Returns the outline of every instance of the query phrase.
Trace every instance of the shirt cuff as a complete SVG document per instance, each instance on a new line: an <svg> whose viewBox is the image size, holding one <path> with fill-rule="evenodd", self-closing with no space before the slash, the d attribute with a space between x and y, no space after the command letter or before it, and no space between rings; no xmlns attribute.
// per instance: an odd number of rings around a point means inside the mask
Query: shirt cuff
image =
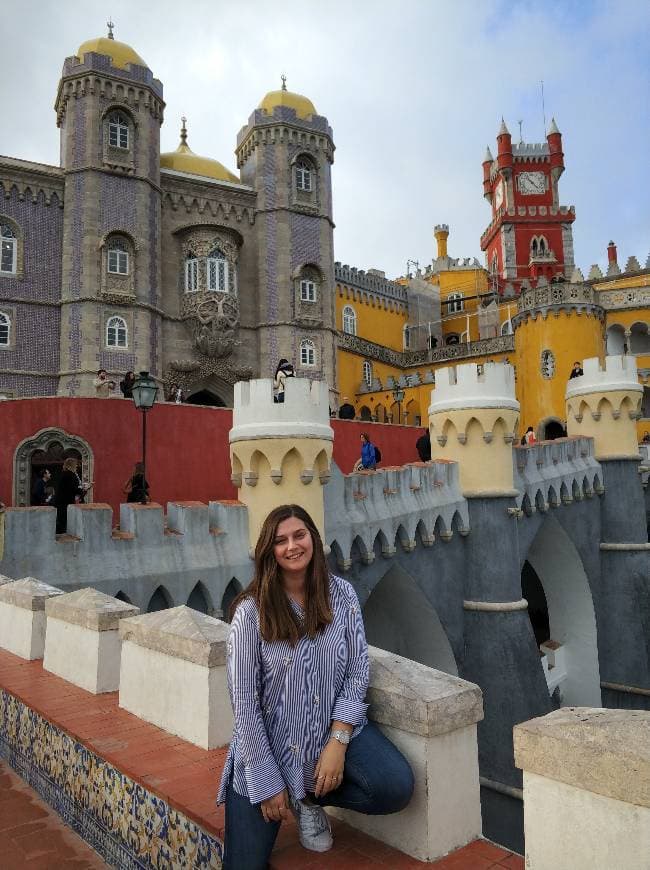
<svg viewBox="0 0 650 870"><path fill-rule="evenodd" d="M272 759L259 764L245 766L244 770L249 800L253 804L257 804L281 792L286 786L276 762Z"/></svg>
<svg viewBox="0 0 650 870"><path fill-rule="evenodd" d="M368 708L368 704L351 698L339 697L335 702L331 716L332 720L344 722L348 724L355 725L361 724L365 717Z"/></svg>

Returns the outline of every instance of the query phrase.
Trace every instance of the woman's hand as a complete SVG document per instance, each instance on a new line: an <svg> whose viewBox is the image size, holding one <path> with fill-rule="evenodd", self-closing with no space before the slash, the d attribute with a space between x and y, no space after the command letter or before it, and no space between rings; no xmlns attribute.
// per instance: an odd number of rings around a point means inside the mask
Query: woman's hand
<svg viewBox="0 0 650 870"><path fill-rule="evenodd" d="M323 749L315 769L315 786L314 793L316 797L320 797L338 788L342 781L345 760L346 746L331 738Z"/></svg>
<svg viewBox="0 0 650 870"><path fill-rule="evenodd" d="M288 818L289 811L288 804L288 795L286 787L279 793L261 802L261 810L265 821L268 822L272 821L279 822Z"/></svg>

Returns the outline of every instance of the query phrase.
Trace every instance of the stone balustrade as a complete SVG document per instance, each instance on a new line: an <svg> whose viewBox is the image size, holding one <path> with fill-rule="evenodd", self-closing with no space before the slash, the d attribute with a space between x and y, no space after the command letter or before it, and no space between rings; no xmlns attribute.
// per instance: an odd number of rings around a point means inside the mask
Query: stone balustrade
<svg viewBox="0 0 650 870"><path fill-rule="evenodd" d="M123 617L137 615L139 609L90 587L46 599L45 606L47 625L43 665L45 669L94 694L116 691L119 686L121 642L118 632L118 623Z"/></svg>
<svg viewBox="0 0 650 870"><path fill-rule="evenodd" d="M15 581L0 575L0 636L3 648L16 655L29 660L42 659L44 654L46 627L45 603L49 599L63 594L61 590L41 582L34 578L28 577Z"/></svg>
<svg viewBox="0 0 650 870"><path fill-rule="evenodd" d="M119 705L137 716L205 749L228 745L232 730L232 716L228 695L226 676L226 645L229 628L225 623L184 606L120 620L119 633L122 643L119 694Z"/></svg>
<svg viewBox="0 0 650 870"><path fill-rule="evenodd" d="M568 707L514 727L515 763L523 772L526 867L541 870L564 867L574 870L611 870L618 867L627 870L646 870L650 865L650 711Z"/></svg>

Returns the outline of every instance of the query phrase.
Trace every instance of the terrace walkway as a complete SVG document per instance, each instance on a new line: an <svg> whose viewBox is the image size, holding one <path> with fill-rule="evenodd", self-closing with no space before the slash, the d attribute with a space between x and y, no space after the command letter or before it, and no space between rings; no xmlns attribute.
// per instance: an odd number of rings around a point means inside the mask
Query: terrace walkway
<svg viewBox="0 0 650 870"><path fill-rule="evenodd" d="M215 807L215 793L226 750L202 750L118 708L118 693L95 696L43 670L42 661L26 661L0 650L0 687L41 716L194 821L210 834L223 837L223 807ZM107 866L4 762L0 762L0 863L4 870L57 870L61 868L97 868ZM335 847L323 855L306 852L298 844L294 823L283 824L270 867L274 870L406 870L431 867L437 870L524 870L523 858L481 839L434 863L422 863L361 833L342 822L334 821Z"/></svg>

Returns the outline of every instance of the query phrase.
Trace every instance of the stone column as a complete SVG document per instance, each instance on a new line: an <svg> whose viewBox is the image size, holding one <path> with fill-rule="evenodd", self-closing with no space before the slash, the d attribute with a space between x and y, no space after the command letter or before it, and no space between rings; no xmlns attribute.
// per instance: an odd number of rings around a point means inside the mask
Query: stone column
<svg viewBox="0 0 650 870"><path fill-rule="evenodd" d="M409 806L401 812L387 816L369 816L350 811L328 810L333 814L374 837L422 861L433 861L481 836L481 814L477 757L476 724L483 716L480 688L471 683L378 648L370 647L369 717L403 753L411 765L415 776L415 791Z"/></svg>
<svg viewBox="0 0 650 870"><path fill-rule="evenodd" d="M515 397L514 371L509 364L487 363L480 375L475 363L437 371L429 414L433 458L458 461L462 492L468 500L470 534L466 539L464 586L463 592L465 655L460 665L460 675L482 687L485 717L478 727L480 773L482 777L484 828L487 836L502 837L518 827L521 776L513 764L512 725L551 710L549 693L527 612L527 602L522 598L519 554L513 444L518 426L519 405Z"/></svg>
<svg viewBox="0 0 650 870"><path fill-rule="evenodd" d="M44 654L46 627L45 602L49 599L63 594L61 590L30 577L15 581L0 575L0 646L13 654L28 660L42 659Z"/></svg>
<svg viewBox="0 0 650 870"><path fill-rule="evenodd" d="M225 623L184 606L181 606L120 620L119 633L122 643L119 696L119 705L133 714L205 749L210 749L227 745L231 738L233 719L228 694L226 674L226 645L229 628Z"/></svg>
<svg viewBox="0 0 650 870"><path fill-rule="evenodd" d="M121 618L138 614L138 608L91 588L86 588L48 599L45 605L47 625L43 668L94 694L117 691L119 684L121 642L118 634L118 626Z"/></svg>
<svg viewBox="0 0 650 870"><path fill-rule="evenodd" d="M250 545L254 548L264 519L272 509L282 504L296 503L307 509L323 537L324 531L324 508L322 487L329 479L334 434L329 421L328 387L326 383L296 378L287 378L284 403L274 403L272 381L268 379L239 382L235 386L232 428L229 435L233 484L239 488L239 498L248 508Z"/></svg>
<svg viewBox="0 0 650 870"><path fill-rule="evenodd" d="M564 708L544 717L518 725L514 731L515 763L523 770L526 867L543 870L565 867L574 870L610 870L615 867L627 870L647 870L650 860L650 713L586 708Z"/></svg>
<svg viewBox="0 0 650 870"><path fill-rule="evenodd" d="M601 529L601 590L600 617L598 626L601 682L603 704L609 707L638 708L650 709L650 660L638 652L647 648L648 627L650 623L650 600L647 593L649 554L645 498L640 470L641 457L637 440L636 425L644 390L638 379L636 360L633 356L608 356L603 364L596 358L586 359L583 364L584 375L569 381L566 390L568 435L581 435L593 438L595 455L602 468Z"/></svg>

